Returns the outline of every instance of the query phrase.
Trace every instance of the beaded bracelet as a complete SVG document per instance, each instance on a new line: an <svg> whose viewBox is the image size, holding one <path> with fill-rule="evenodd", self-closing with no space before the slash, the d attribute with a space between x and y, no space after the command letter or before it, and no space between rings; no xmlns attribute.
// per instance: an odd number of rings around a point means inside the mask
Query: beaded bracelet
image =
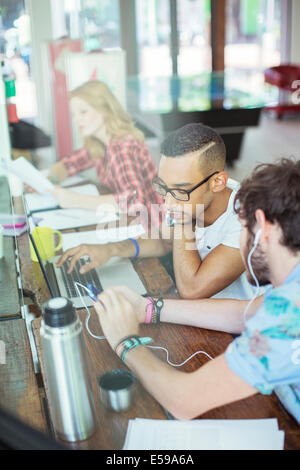
<svg viewBox="0 0 300 470"><path fill-rule="evenodd" d="M153 340L152 338L148 337L143 337L143 338L136 335L133 335L128 337L124 339L116 346L115 350L116 354L120 357L123 362L125 362L125 358L128 352L129 351L137 347L146 345L152 342Z"/></svg>

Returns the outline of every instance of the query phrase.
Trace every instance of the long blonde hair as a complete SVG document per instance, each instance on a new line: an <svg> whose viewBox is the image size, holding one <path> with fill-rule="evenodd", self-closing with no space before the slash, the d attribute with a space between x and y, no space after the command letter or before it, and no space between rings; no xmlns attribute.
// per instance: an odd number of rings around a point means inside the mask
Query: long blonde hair
<svg viewBox="0 0 300 470"><path fill-rule="evenodd" d="M124 109L105 83L98 80L91 80L78 87L70 92L70 99L77 97L81 99L97 110L102 113L105 124L106 131L109 136L114 139L119 139L126 135L133 135L139 142L144 142L144 134L135 126L133 121L129 114ZM84 139L84 144L92 158L96 159L104 155L104 145L96 138L91 136Z"/></svg>

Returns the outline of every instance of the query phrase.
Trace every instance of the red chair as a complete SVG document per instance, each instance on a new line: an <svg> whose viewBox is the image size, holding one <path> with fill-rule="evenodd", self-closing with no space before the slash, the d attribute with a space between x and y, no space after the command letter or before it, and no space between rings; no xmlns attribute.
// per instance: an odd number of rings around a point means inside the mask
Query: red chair
<svg viewBox="0 0 300 470"><path fill-rule="evenodd" d="M288 64L273 67L265 70L264 75L265 79L265 83L275 86L282 90L283 90L292 94L295 93L300 86L300 66ZM286 113L296 112L300 112L300 104L298 98L298 102L291 102L291 100L287 100L288 102L283 103L279 103L274 106L268 106L265 108L267 111L271 111L275 112L279 120ZM299 81L299 84L294 82Z"/></svg>

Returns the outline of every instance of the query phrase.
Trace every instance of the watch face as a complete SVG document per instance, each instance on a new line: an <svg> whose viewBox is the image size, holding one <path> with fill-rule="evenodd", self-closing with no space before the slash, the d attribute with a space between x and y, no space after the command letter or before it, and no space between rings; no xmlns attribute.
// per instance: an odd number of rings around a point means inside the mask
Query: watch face
<svg viewBox="0 0 300 470"><path fill-rule="evenodd" d="M163 300L159 300L156 302L156 306L158 307L162 307L163 305Z"/></svg>

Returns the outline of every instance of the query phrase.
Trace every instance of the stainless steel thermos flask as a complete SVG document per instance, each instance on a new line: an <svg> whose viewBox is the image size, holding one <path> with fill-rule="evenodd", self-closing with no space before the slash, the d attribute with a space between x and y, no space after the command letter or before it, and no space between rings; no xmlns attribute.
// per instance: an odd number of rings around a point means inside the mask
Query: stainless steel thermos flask
<svg viewBox="0 0 300 470"><path fill-rule="evenodd" d="M88 367L86 346L84 340L81 322L71 302L67 298L59 297L50 300L43 305L43 317L41 325L41 341L44 359L46 380L46 384L48 391L50 414L56 436L61 439L73 442L86 439L93 434L97 427L95 407Z"/></svg>

